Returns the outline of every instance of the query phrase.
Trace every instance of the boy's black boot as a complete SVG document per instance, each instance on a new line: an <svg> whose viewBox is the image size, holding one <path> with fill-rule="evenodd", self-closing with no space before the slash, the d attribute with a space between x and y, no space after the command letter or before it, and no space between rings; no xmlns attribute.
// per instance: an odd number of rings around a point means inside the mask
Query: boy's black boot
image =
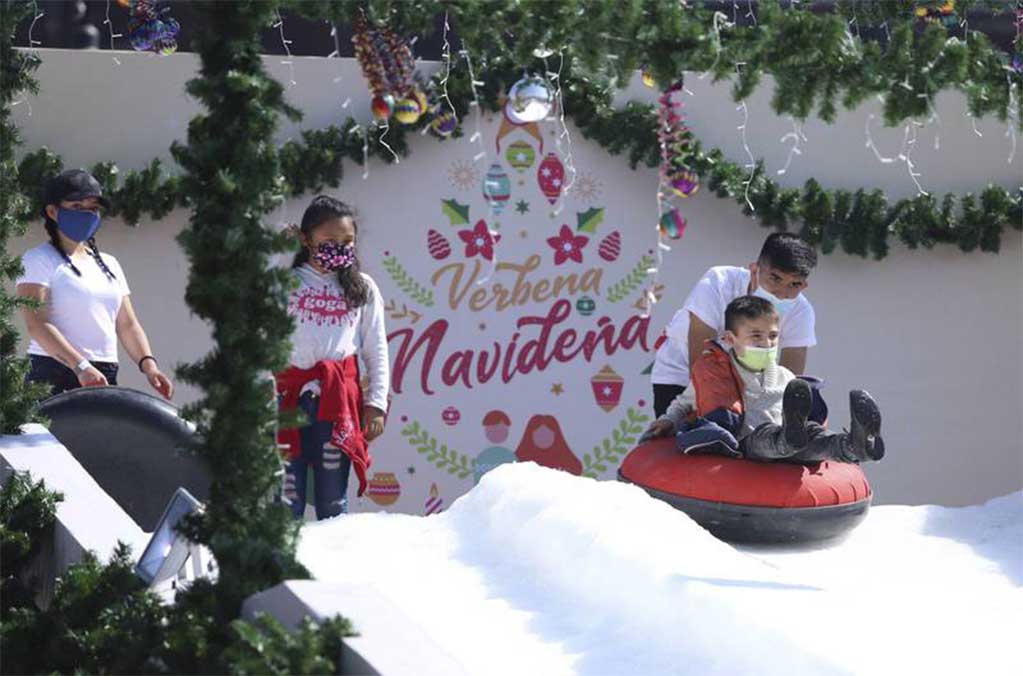
<svg viewBox="0 0 1023 676"><path fill-rule="evenodd" d="M863 390L851 390L850 395L851 428L849 440L853 451L860 459L878 461L884 457L885 451L884 442L880 435L881 417L879 408L869 393Z"/></svg>
<svg viewBox="0 0 1023 676"><path fill-rule="evenodd" d="M793 449L802 449L806 447L809 441L806 427L806 423L812 407L812 387L806 382L797 378L787 384L783 397L783 431L786 444Z"/></svg>

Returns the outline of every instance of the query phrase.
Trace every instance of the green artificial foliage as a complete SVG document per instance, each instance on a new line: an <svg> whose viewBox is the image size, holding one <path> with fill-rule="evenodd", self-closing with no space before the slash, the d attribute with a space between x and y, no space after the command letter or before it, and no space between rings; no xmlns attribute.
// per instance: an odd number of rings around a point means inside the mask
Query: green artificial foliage
<svg viewBox="0 0 1023 676"><path fill-rule="evenodd" d="M337 617L318 625L308 618L302 621L297 632L289 631L271 616L258 612L253 622L236 621L231 624L233 641L224 653L223 660L230 668L229 673L241 676L256 676L267 674L278 676L290 676L294 674L317 674L340 673L340 663L343 637L355 635L351 623L346 619Z"/></svg>
<svg viewBox="0 0 1023 676"><path fill-rule="evenodd" d="M851 110L873 96L883 99L885 123L892 125L929 117L935 95L949 89L962 91L972 116L994 115L1023 129L1023 77L983 34L973 30L963 39L952 37L942 25L921 23L913 13L919 2L842 2L833 13L768 0L755 3L755 21L734 12L716 13L700 3L683 4L666 0L486 0L374 0L283 0L278 6L309 18L347 24L358 11L404 35L431 35L442 11L474 60L481 85L476 88L483 107L498 112L504 92L527 71L552 74L563 84L564 109L583 134L614 155L624 155L631 166L657 166L660 159L654 109L634 101L617 110L611 106L615 90L642 65L661 82L670 82L684 71L709 73L716 80L733 80L736 101L750 95L768 74L776 82L772 105L777 113L804 119L814 114L831 122L840 106ZM971 198L921 196L892 203L869 188L871 223L867 226L853 219L807 222L801 207L816 198L808 188L783 188L771 180L759 163L754 176L716 150L702 151L696 142L689 163L719 197L734 199L765 226L819 235L817 242L826 254L838 246L847 253L881 258L888 253L890 234L911 248L951 242L964 250L998 251L1004 226L1023 227L1022 195L996 186L985 186L979 208ZM288 141L279 149L279 192L289 197L341 185L344 159L362 165L369 156L392 162L396 156L380 142L382 127L348 118L339 126L303 132L301 141ZM103 164L93 167L127 222L134 224L144 215L157 220L175 206L190 204L179 178L164 175L157 159L146 170L127 172L121 185L115 165ZM18 181L27 195L36 195L44 177L60 169L61 160L43 148L23 158ZM466 70L457 52L447 90L460 119L470 114L473 97ZM385 140L399 157L410 154L409 136L430 123L426 115L415 126L391 125ZM964 16L973 6L1007 12L1005 2L957 2L957 16ZM886 40L859 39L860 28L885 26ZM40 207L38 195L27 213Z"/></svg>
<svg viewBox="0 0 1023 676"><path fill-rule="evenodd" d="M340 615L318 624L307 619L292 633L271 618L259 616L253 624L224 614L218 587L203 578L178 592L174 604L167 604L147 589L134 572L135 557L127 546L120 543L108 563L102 564L91 554L67 570L57 582L52 601L44 611L36 607L32 598L37 589L29 577L30 564L53 533L57 504L64 498L24 473L12 473L0 491L0 602L0 673L181 674L233 673L242 674L274 674L338 673L342 638L354 634L351 623Z"/></svg>
<svg viewBox="0 0 1023 676"><path fill-rule="evenodd" d="M6 622L12 609L31 605L33 596L38 589L40 581L35 579L30 571L30 564L52 535L57 503L63 499L62 495L48 490L43 481L35 482L28 473L14 472L8 477L0 491L0 623Z"/></svg>
<svg viewBox="0 0 1023 676"><path fill-rule="evenodd" d="M203 389L203 397L188 410L198 425L198 452L207 460L213 480L205 511L185 525L190 538L209 547L219 565L217 621L225 624L236 617L244 597L288 579L309 577L294 557L298 527L289 510L271 499L280 481L282 465L275 439L276 404L271 374L286 367L293 323L285 310L291 272L271 267L271 256L290 248L289 238L264 225L263 216L283 201L286 191L273 138L280 114L296 120L300 114L285 102L282 86L265 73L259 53L261 29L274 19L273 3L247 0L195 4L199 19L195 45L201 61L200 75L187 83L187 92L206 109L190 121L187 145L175 144L171 152L185 171L180 178L181 191L193 211L188 226L178 238L191 263L185 299L194 314L209 323L216 347L201 360L178 369L180 379Z"/></svg>
<svg viewBox="0 0 1023 676"><path fill-rule="evenodd" d="M9 253L10 240L25 234L30 203L19 189L15 153L21 142L17 128L11 119L12 109L21 96L36 93L39 87L32 75L40 60L33 54L15 50L13 46L15 29L20 22L31 15L32 5L27 2L11 2L4 0L0 5L0 434L19 434L22 425L37 419L34 411L36 403L48 393L44 386L25 384L25 377L29 368L28 360L18 355L19 336L14 317L20 308L32 306L30 302L11 293L14 281L23 273L22 259Z"/></svg>

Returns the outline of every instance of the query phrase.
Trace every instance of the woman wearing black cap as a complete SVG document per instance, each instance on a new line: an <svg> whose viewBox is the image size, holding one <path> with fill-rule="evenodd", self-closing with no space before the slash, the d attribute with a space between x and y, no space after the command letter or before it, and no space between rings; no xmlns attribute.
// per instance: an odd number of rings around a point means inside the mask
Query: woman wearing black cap
<svg viewBox="0 0 1023 676"><path fill-rule="evenodd" d="M40 301L38 309L26 308L23 312L31 341L28 351L31 363L28 381L50 383L53 394L83 386L116 385L118 366L118 339L157 392L169 400L173 393L173 384L160 370L145 333L133 310L124 273L114 257L98 250L94 237L101 224L100 207L109 208L109 201L102 196L100 184L91 174L82 170L69 170L47 181L43 212L49 241L26 252L22 258L25 272L17 281L17 295Z"/></svg>

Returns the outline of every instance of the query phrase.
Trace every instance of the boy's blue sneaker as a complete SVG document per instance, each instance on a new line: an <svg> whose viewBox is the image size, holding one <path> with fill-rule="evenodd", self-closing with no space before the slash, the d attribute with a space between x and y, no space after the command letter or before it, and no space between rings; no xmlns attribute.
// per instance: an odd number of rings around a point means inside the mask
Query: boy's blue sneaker
<svg viewBox="0 0 1023 676"><path fill-rule="evenodd" d="M813 404L813 395L811 385L803 380L797 378L787 384L783 397L783 431L786 444L791 448L799 450L805 448L809 442L806 423Z"/></svg>
<svg viewBox="0 0 1023 676"><path fill-rule="evenodd" d="M879 461L885 456L885 445L880 435L881 417L879 408L869 393L863 390L851 390L850 395L851 429L850 436L850 442L854 453L861 459Z"/></svg>

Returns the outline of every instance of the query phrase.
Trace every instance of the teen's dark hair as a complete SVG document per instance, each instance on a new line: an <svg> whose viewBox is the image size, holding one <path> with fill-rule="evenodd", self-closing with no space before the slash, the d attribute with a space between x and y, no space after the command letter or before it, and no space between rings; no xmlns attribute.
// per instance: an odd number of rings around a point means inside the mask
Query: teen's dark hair
<svg viewBox="0 0 1023 676"><path fill-rule="evenodd" d="M332 219L351 218L357 235L358 227L353 209L346 203L326 195L316 196L304 212L300 226L301 232L307 239L317 227ZM358 258L350 267L337 271L337 278L350 308L354 309L365 305L368 301L369 288L360 272ZM310 255L309 248L303 245L293 260L292 267L296 268L309 261Z"/></svg>
<svg viewBox="0 0 1023 676"><path fill-rule="evenodd" d="M81 277L81 271L75 266L67 252L64 251L58 233L58 227L56 222L46 214L45 217L45 228L48 234L51 245L58 251L77 276ZM95 237L90 237L87 241L87 247L89 252L98 265L109 279L115 280L116 276L108 267L100 254Z"/></svg>
<svg viewBox="0 0 1023 676"><path fill-rule="evenodd" d="M808 277L817 264L817 253L812 246L795 234L783 232L777 232L769 235L765 241L759 256L759 261L788 274L794 274L804 277Z"/></svg>
<svg viewBox="0 0 1023 676"><path fill-rule="evenodd" d="M771 302L761 297L750 295L745 295L732 300L725 309L725 329L734 333L741 321L755 320L767 316L778 317L776 310Z"/></svg>

